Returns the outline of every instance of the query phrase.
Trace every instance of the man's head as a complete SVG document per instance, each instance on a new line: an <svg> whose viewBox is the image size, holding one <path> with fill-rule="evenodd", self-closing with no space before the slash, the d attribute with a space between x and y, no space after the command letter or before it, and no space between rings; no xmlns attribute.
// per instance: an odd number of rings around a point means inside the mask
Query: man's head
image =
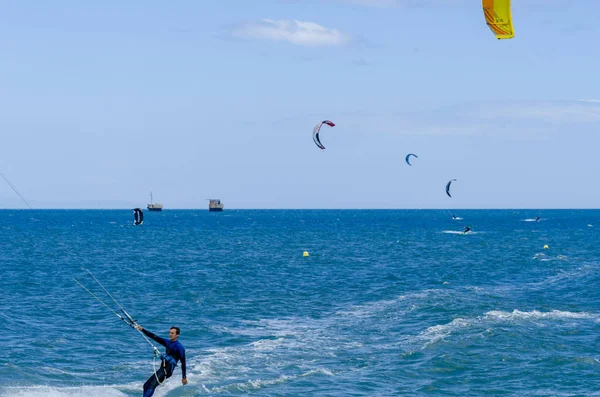
<svg viewBox="0 0 600 397"><path fill-rule="evenodd" d="M180 334L180 329L177 327L174 326L170 328L169 337L172 342L177 341L178 338Z"/></svg>

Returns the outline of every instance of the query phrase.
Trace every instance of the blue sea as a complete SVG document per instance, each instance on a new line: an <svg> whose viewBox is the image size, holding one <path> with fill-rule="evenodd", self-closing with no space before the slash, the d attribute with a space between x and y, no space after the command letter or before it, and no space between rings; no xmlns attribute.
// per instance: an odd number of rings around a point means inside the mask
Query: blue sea
<svg viewBox="0 0 600 397"><path fill-rule="evenodd" d="M4 210L0 212L0 396L49 397L141 396L142 385L152 373L154 364L151 345L75 282L76 278L110 306L115 305L85 269L89 269L109 292L143 327L166 338L172 325L181 327L180 341L186 347L188 386L181 385L181 369L157 389L156 396L600 396L600 210L360 210L226 210L220 214L201 210L167 210L157 213L145 212L144 225L134 226L131 210ZM470 224L472 232L461 233Z"/></svg>

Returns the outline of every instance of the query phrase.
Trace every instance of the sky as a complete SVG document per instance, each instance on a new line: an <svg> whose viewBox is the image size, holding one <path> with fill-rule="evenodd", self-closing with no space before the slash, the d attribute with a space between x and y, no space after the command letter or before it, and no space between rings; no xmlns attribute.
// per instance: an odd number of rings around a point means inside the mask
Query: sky
<svg viewBox="0 0 600 397"><path fill-rule="evenodd" d="M513 0L512 9L515 38L498 41L486 25L480 0L154 0L56 1L10 0L0 2L0 171L34 208L121 208L146 207L151 195L167 209L207 209L207 198L221 198L226 208L599 208L600 199L600 77L600 27L590 15L600 15L600 1ZM28 208L6 182L0 179L0 208ZM313 126L327 118L337 125L323 128L320 137L326 150L319 149L312 140ZM409 167L403 160L409 152L418 156ZM445 194L445 184L452 178L452 199Z"/></svg>

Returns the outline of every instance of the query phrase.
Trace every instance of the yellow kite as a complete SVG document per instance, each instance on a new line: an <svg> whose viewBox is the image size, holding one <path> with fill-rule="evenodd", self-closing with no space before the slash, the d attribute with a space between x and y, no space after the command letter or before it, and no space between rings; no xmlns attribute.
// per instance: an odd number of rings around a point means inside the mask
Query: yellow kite
<svg viewBox="0 0 600 397"><path fill-rule="evenodd" d="M482 0L482 5L487 25L495 35L497 39L509 39L514 37L514 31L512 23L512 19L510 5L510 0Z"/></svg>

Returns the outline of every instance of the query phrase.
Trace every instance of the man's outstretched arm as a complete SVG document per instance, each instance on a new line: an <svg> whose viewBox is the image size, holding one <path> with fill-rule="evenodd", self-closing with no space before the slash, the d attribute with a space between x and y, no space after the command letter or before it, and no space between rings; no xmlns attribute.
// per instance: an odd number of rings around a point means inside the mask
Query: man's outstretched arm
<svg viewBox="0 0 600 397"><path fill-rule="evenodd" d="M151 332L146 330L138 324L136 324L136 329L137 329L143 332L144 334L160 344L166 347L166 340L163 338L161 338Z"/></svg>

